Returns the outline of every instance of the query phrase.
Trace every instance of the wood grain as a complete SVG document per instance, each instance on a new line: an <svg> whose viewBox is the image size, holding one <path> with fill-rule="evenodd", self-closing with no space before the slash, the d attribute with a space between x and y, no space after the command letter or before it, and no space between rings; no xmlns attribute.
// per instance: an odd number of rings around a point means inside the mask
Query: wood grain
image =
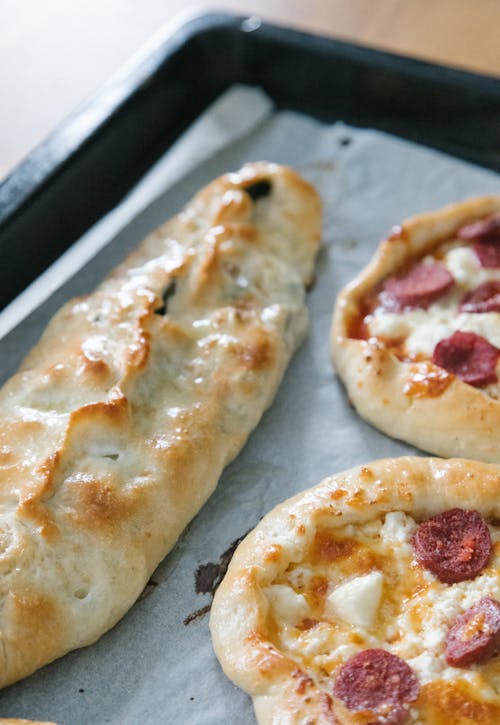
<svg viewBox="0 0 500 725"><path fill-rule="evenodd" d="M66 0L0 0L0 179L10 170L84 99L93 93L163 26L186 11L206 11L214 8L214 0L89 0L70 3ZM221 0L216 7L242 14L256 14L278 23L451 65L500 76L500 2L493 0L279 0Z"/></svg>

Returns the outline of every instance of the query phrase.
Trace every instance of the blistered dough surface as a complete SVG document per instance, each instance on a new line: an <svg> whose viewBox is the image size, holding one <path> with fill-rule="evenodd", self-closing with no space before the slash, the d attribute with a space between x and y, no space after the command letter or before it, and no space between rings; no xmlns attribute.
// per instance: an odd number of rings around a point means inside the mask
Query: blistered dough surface
<svg viewBox="0 0 500 725"><path fill-rule="evenodd" d="M305 286L311 279L320 230L320 203L314 190L290 169L260 162L216 180L199 193L178 216L157 230L89 296L69 302L56 314L36 347L0 393L0 685L6 685L69 650L92 642L118 620L140 594L149 576L212 491L224 466L236 455L273 396L288 361L306 332ZM269 192L253 200L251 186L264 183Z"/></svg>

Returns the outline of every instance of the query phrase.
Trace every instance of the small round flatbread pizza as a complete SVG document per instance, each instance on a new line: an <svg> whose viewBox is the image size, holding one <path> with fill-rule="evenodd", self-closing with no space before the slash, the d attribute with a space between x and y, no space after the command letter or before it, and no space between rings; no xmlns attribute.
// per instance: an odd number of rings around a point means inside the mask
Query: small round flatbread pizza
<svg viewBox="0 0 500 725"><path fill-rule="evenodd" d="M473 458L495 463L500 461L500 195L473 199L406 220L382 243L370 264L340 293L335 306L331 337L332 361L355 408L362 417L389 435L439 455Z"/></svg>
<svg viewBox="0 0 500 725"><path fill-rule="evenodd" d="M487 464L463 460L407 457L374 462L332 477L276 507L239 546L214 600L210 623L215 650L225 674L252 696L258 723L280 725L499 725L500 717L500 468Z"/></svg>

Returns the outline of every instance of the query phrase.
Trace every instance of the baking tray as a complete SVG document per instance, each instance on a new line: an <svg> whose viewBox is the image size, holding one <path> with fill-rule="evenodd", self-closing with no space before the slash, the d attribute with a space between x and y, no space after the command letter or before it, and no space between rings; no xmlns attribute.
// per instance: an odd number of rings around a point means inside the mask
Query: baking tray
<svg viewBox="0 0 500 725"><path fill-rule="evenodd" d="M237 82L262 87L278 108L298 110L325 121L341 119L352 124L384 130L467 159L494 170L500 170L500 80L435 65L263 23L257 18L237 17L225 14L209 14L193 19L172 35L161 38L82 106L0 184L0 253L1 265L0 308L4 306L103 215L110 210L183 131L222 91Z"/></svg>
<svg viewBox="0 0 500 725"><path fill-rule="evenodd" d="M380 455L399 455L408 451L404 444L392 441L360 421L340 397L339 386L332 385L330 366L325 365L327 354L324 343L330 318L331 302L340 277L325 298L320 296L320 288L326 279L325 270L329 265L334 270L341 257L348 259L351 267L359 268L366 235L373 241L387 224L386 215L377 217L379 203L371 196L368 230L358 225L353 231L351 222L342 230L342 215L335 214L336 230L331 255L323 253L319 262L318 280L309 300L315 325L309 343L303 347L294 361L271 410L264 417L249 443L238 459L225 473L220 487L155 574L145 593L146 597L133 608L122 622L92 647L73 653L40 671L32 677L4 691L2 700L3 714L53 718L56 722L73 723L111 722L117 725L136 722L176 722L216 724L253 721L248 699L225 679L216 664L210 646L206 619L199 619L184 627L198 608L207 606L207 596L201 597L193 590L193 573L199 573L201 563L211 559L211 566L228 545L275 503L285 497L283 484L292 480L293 492L319 480L318 468L325 474ZM82 204L83 185L88 174L87 183L102 183L95 171L109 168L108 183L117 185L122 182L119 174L112 174L111 149L120 150L107 135L108 123L120 133L123 153L129 154L131 132L146 150L150 139L147 123L151 106L141 106L140 83L133 87L130 97L125 94L120 104L118 90L125 87L129 74L110 84L115 90L107 106L109 110L116 101L115 113L103 114L102 123L97 123L98 113L90 114L92 133L79 135L89 118L84 114L69 121L69 127L77 130L80 141L53 163L40 167L48 172L34 180L31 192L27 191L18 208L11 207L5 218L21 223L28 213L38 223L32 228L38 245L42 242L49 248L53 239L48 233L42 237L39 230L52 213L68 215L63 224L72 222L71 216L58 197L56 189L66 193L73 184L73 195L67 198L67 204ZM360 98L356 111L348 93L359 94L355 82L370 84L361 71L368 72L368 57L378 58L379 64L371 63L380 73L391 72L393 62L390 56L334 43L337 48L336 61L330 69L332 87L337 73L344 76L344 101L339 88L331 90L331 94L326 100L320 91L315 109L302 104L306 96L295 95L295 88L285 99L286 83L279 93L279 80L273 81L274 93L265 79L249 72L242 60L240 75L230 75L229 85L236 79L263 86L279 108L294 108L320 119L349 121L355 125L382 128L452 152L480 163L489 147L488 165L498 168L494 153L496 142L491 135L486 139L471 131L471 142L460 146L455 140L451 149L445 131L450 116L441 111L441 139L437 133L440 127L437 117L420 127L415 118L393 113L396 106L387 101L385 113L377 116L375 104L366 115ZM256 22L218 16L201 20L201 34L218 29L212 39L248 37L256 38L261 29ZM207 177L215 162L217 173L223 168L231 168L235 156L230 154L231 164L223 164L224 159L210 160L166 194L155 207L157 212L166 212L163 203L167 200L168 214L179 200L188 198L186 184L198 189L197 174ZM322 54L331 42L270 28L269 48L273 47L271 36L281 37L273 61L283 68L291 64L280 59L288 38L320 44L316 72L327 74ZM319 430L311 426L311 411L317 408L319 398L325 398L330 410L342 410L348 422L340 431L337 418L333 438L330 427ZM96 277L84 269L57 292L59 301L70 295L78 294L95 283ZM332 139L342 145L342 154L366 162L366 145L362 138L345 145L348 135L343 131ZM40 314L44 315L45 305L35 313L37 324L23 325L16 339L29 346L29 335L39 333ZM119 121L129 101L137 93L138 108L130 114L138 114L137 129L130 120L123 126ZM314 370L314 386L297 385L297 371L302 363ZM145 220L136 219L119 242L136 243ZM182 693L183 717L171 718L170 694ZM122 167L122 174L127 176L130 185L146 169L139 158L136 166ZM279 454L278 435L285 438L289 451L286 462ZM54 702L66 700L71 711L59 718ZM154 68L161 42L149 60L145 58L137 65ZM415 84L422 84L420 77L428 65L408 62L417 68ZM157 138L160 154L170 145L170 132L164 131L163 146ZM494 104L491 92L488 97L489 114L498 114L499 103ZM187 39L199 37L191 25L181 31ZM202 704L216 700L215 710L205 716ZM192 545L196 536L203 541L203 558ZM268 137L268 148L279 155L275 136ZM105 698L99 699L95 681L104 682ZM245 528L235 522L238 509L245 513ZM94 219L82 213L82 229L91 226ZM253 157L246 152L243 142L238 163ZM349 191L353 187L342 173L339 182ZM310 130L308 139L315 130L315 122L303 119ZM107 211L116 203L111 195L101 214ZM372 164L369 176L376 178L380 168ZM113 252L123 258L124 248L115 244ZM183 45L178 35L174 53L182 52ZM356 178L364 188L368 187L364 173ZM410 164L414 177L419 179L419 167ZM395 202L396 212L406 214L405 207ZM133 705L127 697L127 693L138 693ZM291 421L280 432L276 422ZM444 76L457 79L454 71L443 71ZM401 88L411 82L403 75L400 79ZM455 84L455 93L462 97L467 94ZM91 200L97 204L103 200L95 192ZM410 152L413 159L423 152L415 148ZM129 186L124 184L116 200L128 190ZM25 238L16 237L18 245L27 245ZM236 49L230 46L227 52L238 58ZM24 246L26 258L35 248ZM229 26L232 32L221 37L221 27L226 32ZM304 61L312 72L313 64L304 57ZM100 160L99 148L103 150L103 167ZM66 142L72 135L68 133L61 139ZM498 81L493 81L494 86L498 96ZM112 188L103 184L102 193ZM153 161L157 155L156 151L148 157ZM185 607L187 598L193 606ZM398 60L403 67L408 61ZM484 141L482 149L475 146ZM80 233L74 228L75 239ZM356 439L351 433L355 426ZM97 109L106 107L104 101ZM188 101L189 89L184 94ZM485 174L477 169L474 174ZM321 329L315 324L321 320ZM354 59L348 62L349 53ZM315 352L321 348L321 356Z"/></svg>

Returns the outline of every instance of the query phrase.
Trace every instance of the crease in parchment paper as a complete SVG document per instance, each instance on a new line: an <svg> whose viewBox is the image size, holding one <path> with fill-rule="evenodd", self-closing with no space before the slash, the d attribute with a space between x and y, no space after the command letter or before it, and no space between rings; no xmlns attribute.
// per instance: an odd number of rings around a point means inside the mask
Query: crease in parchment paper
<svg viewBox="0 0 500 725"><path fill-rule="evenodd" d="M496 174L406 141L367 129L356 129L339 122L328 126L298 113L271 111L267 104L262 115L261 94L239 95L234 110L240 118L260 118L233 142L223 143L216 154L196 164L194 150L188 175L158 196L158 188L119 233L74 275L0 342L3 377L14 370L21 356L33 345L50 316L67 298L88 291L152 229L182 207L193 193L214 177L249 161L265 159L294 166L318 187L325 205L324 240L317 266L316 281L308 296L311 324L309 336L292 361L274 401L236 460L225 470L214 494L187 528L174 549L153 574L155 583L119 624L92 646L75 652L0 693L0 715L53 720L61 725L108 723L119 725L182 723L188 725L252 725L255 721L250 699L224 676L212 652L206 616L184 627L183 620L205 602L195 590L194 575L203 562L216 562L229 545L279 502L329 475L375 458L415 453L414 449L379 432L360 419L350 405L330 366L328 341L332 307L336 294L369 260L380 240L406 216L474 195L500 191L500 180ZM233 100L226 109L231 118Z"/></svg>

